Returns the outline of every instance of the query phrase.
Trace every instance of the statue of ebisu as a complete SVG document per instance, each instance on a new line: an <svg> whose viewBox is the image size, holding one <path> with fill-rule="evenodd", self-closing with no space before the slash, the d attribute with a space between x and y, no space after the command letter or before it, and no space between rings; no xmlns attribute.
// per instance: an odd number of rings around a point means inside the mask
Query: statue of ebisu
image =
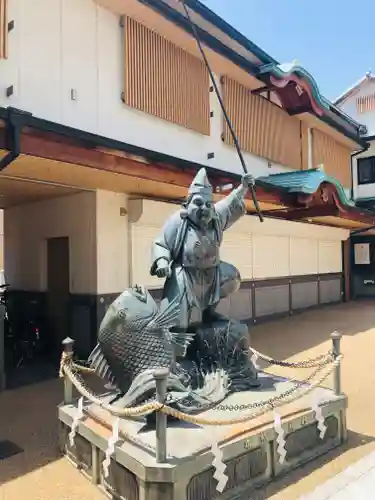
<svg viewBox="0 0 375 500"><path fill-rule="evenodd" d="M162 299L158 305L144 286L136 285L124 291L109 307L99 329L98 342L89 359L91 365L99 376L116 387L121 394L124 405L130 406L154 399L156 389L153 374L156 368L168 368L167 399L169 404L188 412L202 411L222 401L230 392L255 389L260 386L257 372L248 356L248 326L221 315L216 310L220 300L231 295L239 289L241 282L239 271L231 264L220 260L220 248L225 231L246 213L245 197L254 180L250 174L243 175L240 185L219 201L214 204L212 187L208 180L206 171L203 167L198 172L189 189L186 201L167 221L152 246L151 275L165 280Z"/></svg>

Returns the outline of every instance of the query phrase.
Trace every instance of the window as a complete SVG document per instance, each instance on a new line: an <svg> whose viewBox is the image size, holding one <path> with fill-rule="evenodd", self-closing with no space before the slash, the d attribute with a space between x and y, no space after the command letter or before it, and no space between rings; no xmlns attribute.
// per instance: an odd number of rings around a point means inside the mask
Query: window
<svg viewBox="0 0 375 500"><path fill-rule="evenodd" d="M375 183L375 156L370 157L357 159L358 179L358 184L366 184Z"/></svg>

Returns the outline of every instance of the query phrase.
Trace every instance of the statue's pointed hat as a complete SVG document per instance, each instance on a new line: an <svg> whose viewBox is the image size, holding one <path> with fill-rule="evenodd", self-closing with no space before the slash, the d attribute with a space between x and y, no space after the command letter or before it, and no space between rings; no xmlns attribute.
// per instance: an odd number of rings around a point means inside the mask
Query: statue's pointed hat
<svg viewBox="0 0 375 500"><path fill-rule="evenodd" d="M213 190L211 185L208 180L207 173L205 168L201 168L196 175L190 186L189 191L190 196L193 194L212 195Z"/></svg>

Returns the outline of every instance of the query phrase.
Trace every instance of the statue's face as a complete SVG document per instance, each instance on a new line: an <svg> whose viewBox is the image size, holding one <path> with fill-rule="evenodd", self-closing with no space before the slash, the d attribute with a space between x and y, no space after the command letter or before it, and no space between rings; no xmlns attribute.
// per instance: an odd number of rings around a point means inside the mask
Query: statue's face
<svg viewBox="0 0 375 500"><path fill-rule="evenodd" d="M204 227L210 223L213 218L214 214L214 209L211 196L207 195L196 194L192 196L192 197L186 208L187 208L188 216L193 222L199 226Z"/></svg>

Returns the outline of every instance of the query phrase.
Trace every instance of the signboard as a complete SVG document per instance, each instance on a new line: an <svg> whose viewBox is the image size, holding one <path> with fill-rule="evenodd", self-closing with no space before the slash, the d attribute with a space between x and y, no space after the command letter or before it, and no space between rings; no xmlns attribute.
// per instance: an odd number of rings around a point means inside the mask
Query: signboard
<svg viewBox="0 0 375 500"><path fill-rule="evenodd" d="M360 265L369 265L370 263L370 243L356 243L354 246L354 258L355 264Z"/></svg>

